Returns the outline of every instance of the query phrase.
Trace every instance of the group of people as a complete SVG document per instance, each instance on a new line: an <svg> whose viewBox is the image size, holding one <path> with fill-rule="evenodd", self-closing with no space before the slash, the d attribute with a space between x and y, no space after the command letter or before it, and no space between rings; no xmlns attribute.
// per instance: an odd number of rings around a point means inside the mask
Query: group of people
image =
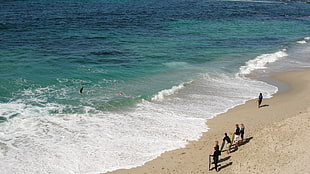
<svg viewBox="0 0 310 174"><path fill-rule="evenodd" d="M213 157L214 164L215 166L215 170L218 171L218 166L219 156L220 156L222 151L225 144L226 142L226 152L228 155L231 151L231 148L234 143L236 150L240 144L244 142L244 132L245 128L244 124L240 124L240 128L238 124L235 124L236 128L234 132L233 133L231 138L226 134L228 133L224 133L224 136L222 144L221 149L219 148L218 141L215 141L214 151L213 155L209 155ZM258 97L257 104L258 102L258 108L262 107L261 103L262 105L263 96L261 92Z"/></svg>
<svg viewBox="0 0 310 174"><path fill-rule="evenodd" d="M226 134L228 133L224 133L224 136L221 148L219 146L219 142L217 141L215 141L214 151L212 155L214 163L215 167L215 171L219 171L218 168L219 156L220 156L222 151L225 144L226 142L226 152L228 155L231 151L231 148L234 143L236 149L239 145L244 142L244 134L245 128L244 124L240 124L240 128L238 123L237 125L236 123L236 128L234 132L233 133L231 138Z"/></svg>

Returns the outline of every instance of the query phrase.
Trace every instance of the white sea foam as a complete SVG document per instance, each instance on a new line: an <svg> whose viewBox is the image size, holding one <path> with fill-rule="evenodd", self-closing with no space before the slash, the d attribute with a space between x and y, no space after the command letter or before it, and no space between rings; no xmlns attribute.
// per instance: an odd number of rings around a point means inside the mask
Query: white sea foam
<svg viewBox="0 0 310 174"><path fill-rule="evenodd" d="M29 173L97 173L104 172L120 168L128 168L143 164L145 162L155 158L163 152L184 146L188 140L194 140L205 128L203 120L196 118L184 118L171 112L157 108L158 105L145 101L138 106L135 112L119 114L113 113L83 114L62 114L50 115L43 112L46 108L28 108L23 105L20 105L23 115L10 120L4 124L0 124L0 137L1 145L7 148L1 148L0 154L1 162L0 169L5 173L19 173L25 171ZM14 163L14 167L9 165Z"/></svg>
<svg viewBox="0 0 310 174"><path fill-rule="evenodd" d="M304 40L297 41L298 44L306 44L309 39L310 41L310 37L305 37Z"/></svg>
<svg viewBox="0 0 310 174"><path fill-rule="evenodd" d="M300 41L297 41L298 44L304 44L308 43L304 40Z"/></svg>
<svg viewBox="0 0 310 174"><path fill-rule="evenodd" d="M253 59L246 62L245 65L240 67L240 72L236 75L241 75L241 76L250 74L251 73L256 70L259 70L266 69L268 64L275 62L287 56L288 56L285 49L281 50L283 51L279 51L271 54L263 54Z"/></svg>
<svg viewBox="0 0 310 174"><path fill-rule="evenodd" d="M161 101L167 96L169 96L175 93L183 88L184 88L185 85L190 83L192 82L187 82L189 83L183 83L177 86L174 86L170 89L165 89L159 92L159 93L150 99L153 101Z"/></svg>

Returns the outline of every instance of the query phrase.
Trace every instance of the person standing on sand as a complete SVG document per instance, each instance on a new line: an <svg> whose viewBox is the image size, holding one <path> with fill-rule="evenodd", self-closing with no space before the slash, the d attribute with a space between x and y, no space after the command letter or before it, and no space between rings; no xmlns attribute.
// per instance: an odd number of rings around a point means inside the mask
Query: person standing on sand
<svg viewBox="0 0 310 174"><path fill-rule="evenodd" d="M226 140L226 153L229 154L230 152L231 144L231 140L227 134L226 132L225 135L223 139L223 146Z"/></svg>
<svg viewBox="0 0 310 174"><path fill-rule="evenodd" d="M217 148L215 149L219 150L219 144L218 146L219 142L217 141L215 141L215 147L213 148Z"/></svg>
<svg viewBox="0 0 310 174"><path fill-rule="evenodd" d="M240 132L241 139L241 143L243 143L244 139L244 132L245 128L244 124L241 124L240 127L241 127Z"/></svg>
<svg viewBox="0 0 310 174"><path fill-rule="evenodd" d="M218 172L219 170L218 169L218 165L219 157L221 154L220 150L219 149L218 141L215 141L215 145L213 155L209 155L213 157L213 159L215 167L215 171Z"/></svg>
<svg viewBox="0 0 310 174"><path fill-rule="evenodd" d="M262 107L261 106L261 102L262 104L263 97L262 93L260 93L258 99L258 108Z"/></svg>
<svg viewBox="0 0 310 174"><path fill-rule="evenodd" d="M215 170L217 173L219 171L218 168L219 157L220 153L219 148L218 150L215 146L214 148L213 159L214 160Z"/></svg>
<svg viewBox="0 0 310 174"><path fill-rule="evenodd" d="M240 129L238 124L236 124L236 129L234 133L235 135L234 142L236 145L237 148L239 146L238 142L239 144L239 141Z"/></svg>

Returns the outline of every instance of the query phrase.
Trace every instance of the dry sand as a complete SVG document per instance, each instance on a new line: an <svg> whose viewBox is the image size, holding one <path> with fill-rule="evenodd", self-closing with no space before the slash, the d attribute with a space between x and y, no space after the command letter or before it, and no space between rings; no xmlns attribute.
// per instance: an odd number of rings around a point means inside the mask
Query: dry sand
<svg viewBox="0 0 310 174"><path fill-rule="evenodd" d="M310 153L308 149L310 146L310 111L310 70L301 70L280 74L272 77L288 84L290 88L288 91L276 94L270 99L264 99L262 104L265 106L258 109L256 100L249 101L244 104L231 109L227 112L207 121L207 124L210 129L197 141L192 141L184 148L179 149L163 153L161 156L149 162L142 166L131 169L124 169L115 171L110 173L117 174L190 174L217 173L213 170L209 172L208 165L208 156L213 152L214 141L218 140L221 144L224 132L231 133L234 131L236 122L245 124L245 137L248 141L242 145L236 150L229 154L223 152L220 158L220 169L219 173L227 174L240 173L282 173L286 174L297 173L310 173L310 165L308 165L310 158Z"/></svg>

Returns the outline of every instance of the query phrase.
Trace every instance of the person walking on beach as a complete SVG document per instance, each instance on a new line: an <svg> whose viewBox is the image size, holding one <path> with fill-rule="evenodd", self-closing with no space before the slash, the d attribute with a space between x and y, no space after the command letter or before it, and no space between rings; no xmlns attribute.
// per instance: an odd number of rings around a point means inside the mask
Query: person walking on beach
<svg viewBox="0 0 310 174"><path fill-rule="evenodd" d="M240 126L241 128L240 129L241 143L243 143L244 139L244 132L245 128L244 124L241 124Z"/></svg>
<svg viewBox="0 0 310 174"><path fill-rule="evenodd" d="M226 141L226 153L229 154L230 152L231 144L231 140L227 134L228 133L223 134L225 135L223 139L223 147Z"/></svg>
<svg viewBox="0 0 310 174"><path fill-rule="evenodd" d="M263 97L262 93L260 93L258 99L258 108L262 107L261 106L261 102L262 104Z"/></svg>

